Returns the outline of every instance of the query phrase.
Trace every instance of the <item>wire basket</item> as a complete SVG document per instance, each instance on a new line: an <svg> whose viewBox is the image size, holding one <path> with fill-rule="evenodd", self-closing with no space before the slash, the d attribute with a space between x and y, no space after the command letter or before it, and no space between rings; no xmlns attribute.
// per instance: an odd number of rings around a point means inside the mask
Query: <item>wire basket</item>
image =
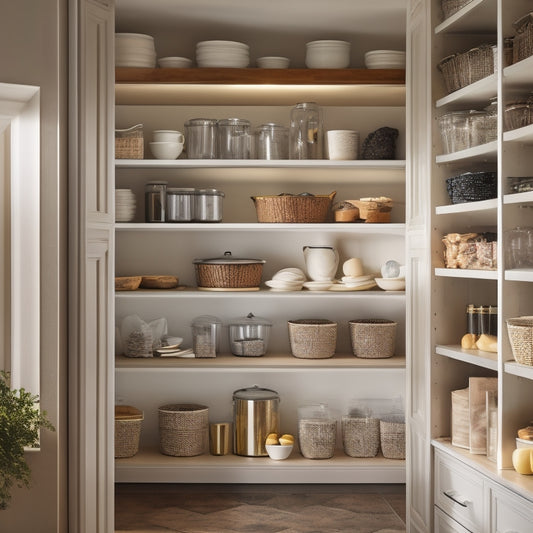
<svg viewBox="0 0 533 533"><path fill-rule="evenodd" d="M301 453L305 458L312 459L326 459L331 458L334 454L336 443L337 424L336 420L315 418L300 419L298 425L298 435Z"/></svg>
<svg viewBox="0 0 533 533"><path fill-rule="evenodd" d="M335 191L328 195L294 195L284 194L272 196L257 196L251 197L255 205L258 222L263 223L323 223L328 221L331 216L331 206L336 193Z"/></svg>
<svg viewBox="0 0 533 533"><path fill-rule="evenodd" d="M142 421L144 418L142 411L132 406L121 405L115 407L114 453L114 458L124 458L133 457L138 452Z"/></svg>
<svg viewBox="0 0 533 533"><path fill-rule="evenodd" d="M333 356L335 352L337 336L337 323L324 319L303 319L299 320L292 320L288 322L289 337L291 352L294 357L306 359L318 359L329 358Z"/></svg>
<svg viewBox="0 0 533 533"><path fill-rule="evenodd" d="M405 426L405 422L398 421L391 417L391 420L380 420L380 439L381 449L384 457L390 459L405 459L405 443L406 437Z"/></svg>
<svg viewBox="0 0 533 533"><path fill-rule="evenodd" d="M199 455L205 453L207 449L209 436L208 431L209 424L208 419L208 407L197 404L171 404L159 407L159 419L160 449L161 453L171 456L187 457Z"/></svg>
<svg viewBox="0 0 533 533"><path fill-rule="evenodd" d="M115 130L115 159L143 159L144 155L143 124L138 124L134 126L126 129L119 129Z"/></svg>
<svg viewBox="0 0 533 533"><path fill-rule="evenodd" d="M379 451L380 439L380 422L379 418L372 418L368 417L362 418L350 416L344 416L342 419L342 430L343 446L345 454L351 457L375 457Z"/></svg>
<svg viewBox="0 0 533 533"><path fill-rule="evenodd" d="M518 318L512 318L507 320L507 327L509 338L511 344L513 356L518 363L529 366L533 366L533 317L520 317Z"/></svg>
<svg viewBox="0 0 533 533"><path fill-rule="evenodd" d="M513 23L516 33L513 40L513 63L515 63L533 55L533 13L529 13Z"/></svg>
<svg viewBox="0 0 533 533"><path fill-rule="evenodd" d="M463 174L446 179L447 191L452 204L457 204L477 201L481 201L497 197L497 172L478 172L472 173L468 172Z"/></svg>
<svg viewBox="0 0 533 533"><path fill-rule="evenodd" d="M441 6L443 13L444 19L448 18L464 7L473 0L441 0Z"/></svg>
<svg viewBox="0 0 533 533"><path fill-rule="evenodd" d="M385 319L359 319L349 321L352 350L355 356L361 358L388 358L394 355L396 335L397 323L391 320Z"/></svg>

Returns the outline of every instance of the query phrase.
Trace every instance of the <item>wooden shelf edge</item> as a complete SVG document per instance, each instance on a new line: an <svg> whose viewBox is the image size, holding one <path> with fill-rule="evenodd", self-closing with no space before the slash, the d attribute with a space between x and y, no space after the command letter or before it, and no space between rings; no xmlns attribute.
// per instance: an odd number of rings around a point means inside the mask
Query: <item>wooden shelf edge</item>
<svg viewBox="0 0 533 533"><path fill-rule="evenodd" d="M181 84L269 84L288 85L292 84L349 85L387 85L405 85L405 70L401 69L287 69L227 68L135 68L119 67L115 69L116 84L139 83Z"/></svg>

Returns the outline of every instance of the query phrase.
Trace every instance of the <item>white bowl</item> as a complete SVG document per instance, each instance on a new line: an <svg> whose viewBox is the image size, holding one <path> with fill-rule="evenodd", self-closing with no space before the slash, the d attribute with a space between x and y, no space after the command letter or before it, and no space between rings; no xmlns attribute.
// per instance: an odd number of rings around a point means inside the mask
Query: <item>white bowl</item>
<svg viewBox="0 0 533 533"><path fill-rule="evenodd" d="M324 40L326 41L314 41L306 44L306 52L305 63L308 68L345 68L349 66L350 62L350 53L351 43L344 41Z"/></svg>
<svg viewBox="0 0 533 533"><path fill-rule="evenodd" d="M519 448L533 448L533 441L528 440L526 439L516 438L516 447Z"/></svg>
<svg viewBox="0 0 533 533"><path fill-rule="evenodd" d="M282 269L277 272L272 276L272 280L279 280L291 282L297 282L301 283L307 280L304 272L300 268L290 267L288 268Z"/></svg>
<svg viewBox="0 0 533 533"><path fill-rule="evenodd" d="M278 279L273 279L265 281L265 285L266 285L272 289L282 291L299 291L302 289L303 283L302 281L289 281Z"/></svg>
<svg viewBox="0 0 533 533"><path fill-rule="evenodd" d="M192 60L188 58L182 57L174 57L176 56L171 57L165 57L159 58L158 63L161 68L189 68L192 64Z"/></svg>
<svg viewBox="0 0 533 533"><path fill-rule="evenodd" d="M405 279L401 278L375 278L375 281L380 288L387 291L400 291L405 289L406 284Z"/></svg>
<svg viewBox="0 0 533 533"><path fill-rule="evenodd" d="M257 66L260 68L270 69L287 68L290 63L290 59L286 57L270 56L261 57L256 59Z"/></svg>
<svg viewBox="0 0 533 533"><path fill-rule="evenodd" d="M198 67L203 68L246 68L249 64L249 59L236 59L232 60L226 59L208 59L200 60L197 58Z"/></svg>
<svg viewBox="0 0 533 533"><path fill-rule="evenodd" d="M153 134L153 142L170 142L184 145L184 134L176 130L154 130L152 136Z"/></svg>
<svg viewBox="0 0 533 533"><path fill-rule="evenodd" d="M290 455L293 449L293 445L265 445L266 450L270 458L274 460L283 460L287 459Z"/></svg>
<svg viewBox="0 0 533 533"><path fill-rule="evenodd" d="M156 159L168 160L172 160L177 158L181 153L183 149L183 144L172 142L150 142L149 145L152 153Z"/></svg>

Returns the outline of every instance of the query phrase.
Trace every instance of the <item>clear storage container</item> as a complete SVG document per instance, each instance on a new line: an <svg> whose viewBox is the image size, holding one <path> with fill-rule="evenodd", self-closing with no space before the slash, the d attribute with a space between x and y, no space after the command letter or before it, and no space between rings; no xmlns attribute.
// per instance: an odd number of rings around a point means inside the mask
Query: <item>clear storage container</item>
<svg viewBox="0 0 533 533"><path fill-rule="evenodd" d="M202 315L194 319L191 323L193 343L193 350L196 358L205 358L216 357L216 354L219 349L220 337L220 332L222 323L220 319L214 316L208 315Z"/></svg>
<svg viewBox="0 0 533 533"><path fill-rule="evenodd" d="M321 109L316 103L311 102L297 104L291 111L290 118L289 141L289 157L296 160L319 159L323 159L323 129Z"/></svg>
<svg viewBox="0 0 533 533"><path fill-rule="evenodd" d="M267 350L270 331L272 324L268 319L254 316L251 312L246 317L236 318L229 322L229 333L230 349L233 355L254 357L255 356L263 356Z"/></svg>
<svg viewBox="0 0 533 533"><path fill-rule="evenodd" d="M185 124L186 150L188 159L213 159L217 158L217 119L212 119L197 118L188 120Z"/></svg>
<svg viewBox="0 0 533 533"><path fill-rule="evenodd" d="M255 159L278 160L288 159L289 145L289 139L288 128L279 124L271 123L267 123L257 127L254 133L254 155Z"/></svg>
<svg viewBox="0 0 533 533"><path fill-rule="evenodd" d="M251 124L249 120L234 118L218 120L218 137L219 157L222 159L249 159L251 146Z"/></svg>
<svg viewBox="0 0 533 533"><path fill-rule="evenodd" d="M298 435L301 453L305 458L312 459L324 459L331 458L334 454L336 445L337 425L336 415L330 409L327 404L310 405L303 406L298 409Z"/></svg>

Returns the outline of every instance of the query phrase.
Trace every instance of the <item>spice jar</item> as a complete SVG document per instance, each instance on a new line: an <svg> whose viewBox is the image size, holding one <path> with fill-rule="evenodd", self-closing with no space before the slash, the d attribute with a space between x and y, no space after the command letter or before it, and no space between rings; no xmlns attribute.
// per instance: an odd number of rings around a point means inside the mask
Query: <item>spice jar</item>
<svg viewBox="0 0 533 533"><path fill-rule="evenodd" d="M221 324L222 326L221 320L215 316L207 315L202 315L194 319L191 324L193 341L193 351L196 358L210 358L215 357L219 347Z"/></svg>
<svg viewBox="0 0 533 533"><path fill-rule="evenodd" d="M145 222L165 222L166 218L165 212L166 206L166 199L167 181L150 181L145 184Z"/></svg>
<svg viewBox="0 0 533 533"><path fill-rule="evenodd" d="M266 353L268 344L270 330L272 326L271 322L264 318L254 316L252 312L245 317L237 318L229 322L229 333L230 349L232 354L238 356L247 356L251 357L258 356L262 356Z"/></svg>

